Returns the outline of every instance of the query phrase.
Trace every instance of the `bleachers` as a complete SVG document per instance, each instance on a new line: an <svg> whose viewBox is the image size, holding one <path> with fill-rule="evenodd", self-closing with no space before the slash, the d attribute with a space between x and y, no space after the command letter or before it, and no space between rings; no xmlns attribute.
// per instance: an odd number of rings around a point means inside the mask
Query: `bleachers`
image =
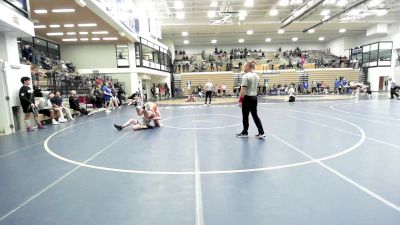
<svg viewBox="0 0 400 225"><path fill-rule="evenodd" d="M357 70L349 68L338 68L336 69L315 69L305 70L305 72L309 74L308 78L309 82L314 81L322 81L332 89L334 86L334 81L340 77L345 77L347 81L359 81L360 77L360 73L359 70Z"/></svg>
<svg viewBox="0 0 400 225"><path fill-rule="evenodd" d="M234 81L234 77L233 72L229 71L227 72L221 72L217 73L207 72L185 73L181 73L181 84L184 89L183 95L188 95L189 93L188 85L187 85L190 80L191 82L191 91L193 91L195 87L201 86L203 87L209 79L215 86L216 84L220 85L225 84L227 88L226 89L228 94L231 94L233 91Z"/></svg>

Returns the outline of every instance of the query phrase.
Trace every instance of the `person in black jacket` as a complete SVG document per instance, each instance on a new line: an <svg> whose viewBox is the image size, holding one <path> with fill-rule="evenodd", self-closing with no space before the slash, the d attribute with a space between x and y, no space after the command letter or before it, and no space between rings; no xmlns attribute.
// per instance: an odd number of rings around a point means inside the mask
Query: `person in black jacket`
<svg viewBox="0 0 400 225"><path fill-rule="evenodd" d="M69 99L69 104L71 109L78 111L83 114L89 116L93 115L93 112L89 112L85 109L80 106L79 101L76 95L76 91L74 90L72 90Z"/></svg>
<svg viewBox="0 0 400 225"><path fill-rule="evenodd" d="M34 118L37 124L39 129L41 129L46 128L40 122L38 118L38 111L34 102L33 90L30 87L31 83L31 79L28 77L22 77L20 82L24 85L20 88L19 95L19 96L21 104L23 111L25 114L24 119L24 123L28 132L34 130L30 124L30 116L32 112L34 114Z"/></svg>

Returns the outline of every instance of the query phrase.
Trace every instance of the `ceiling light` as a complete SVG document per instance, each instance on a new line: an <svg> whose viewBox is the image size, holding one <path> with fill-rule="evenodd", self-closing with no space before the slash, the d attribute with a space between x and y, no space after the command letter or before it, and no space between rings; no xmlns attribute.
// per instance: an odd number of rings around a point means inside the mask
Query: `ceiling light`
<svg viewBox="0 0 400 225"><path fill-rule="evenodd" d="M70 35L76 35L76 32L68 32L65 34Z"/></svg>
<svg viewBox="0 0 400 225"><path fill-rule="evenodd" d="M239 39L238 41L239 43L243 43L244 41L244 39Z"/></svg>
<svg viewBox="0 0 400 225"><path fill-rule="evenodd" d="M368 5L368 7L375 7L379 5L380 3L381 5L382 0L371 0Z"/></svg>
<svg viewBox="0 0 400 225"><path fill-rule="evenodd" d="M348 0L340 0L337 2L337 6L342 7L343 7L348 4Z"/></svg>
<svg viewBox="0 0 400 225"><path fill-rule="evenodd" d="M289 4L289 0L280 0L279 2L279 6L288 6Z"/></svg>
<svg viewBox="0 0 400 225"><path fill-rule="evenodd" d="M276 9L272 9L271 11L270 9L269 15L272 16L277 16L279 13L280 12Z"/></svg>
<svg viewBox="0 0 400 225"><path fill-rule="evenodd" d="M74 24L64 24L64 27L67 28L73 28L74 26Z"/></svg>
<svg viewBox="0 0 400 225"><path fill-rule="evenodd" d="M75 9L55 9L51 10L53 13L71 13L75 12Z"/></svg>
<svg viewBox="0 0 400 225"><path fill-rule="evenodd" d="M184 40L183 43L185 44L189 44L189 41L188 40Z"/></svg>
<svg viewBox="0 0 400 225"><path fill-rule="evenodd" d="M185 17L185 16L184 12L178 11L180 12L176 12L176 17L179 19L184 19Z"/></svg>
<svg viewBox="0 0 400 225"><path fill-rule="evenodd" d="M182 32L182 36L188 36L188 32Z"/></svg>
<svg viewBox="0 0 400 225"><path fill-rule="evenodd" d="M218 5L217 1L212 1L210 5L210 7L215 7L213 8L218 7Z"/></svg>
<svg viewBox="0 0 400 225"><path fill-rule="evenodd" d="M182 1L175 1L174 6L175 8L180 9L184 8L183 3Z"/></svg>
<svg viewBox="0 0 400 225"><path fill-rule="evenodd" d="M71 38L69 39L62 39L62 41L67 42L72 42L77 41L77 38Z"/></svg>
<svg viewBox="0 0 400 225"><path fill-rule="evenodd" d="M325 20L323 21L330 19L330 15L325 15L322 20Z"/></svg>
<svg viewBox="0 0 400 225"><path fill-rule="evenodd" d="M382 10L377 10L376 13L377 16L383 16L387 14L388 12L389 11L384 9Z"/></svg>
<svg viewBox="0 0 400 225"><path fill-rule="evenodd" d="M290 5L294 5L303 4L303 0L291 0L290 3Z"/></svg>
<svg viewBox="0 0 400 225"><path fill-rule="evenodd" d="M278 34L283 34L285 31L283 29L279 29L278 32Z"/></svg>
<svg viewBox="0 0 400 225"><path fill-rule="evenodd" d="M315 29L311 29L307 31L309 32L307 33L314 33L315 31Z"/></svg>
<svg viewBox="0 0 400 225"><path fill-rule="evenodd" d="M215 11L208 11L208 17L211 18L215 17Z"/></svg>
<svg viewBox="0 0 400 225"><path fill-rule="evenodd" d="M325 16L330 14L330 10L327 9L323 10L320 14L320 15Z"/></svg>
<svg viewBox="0 0 400 225"><path fill-rule="evenodd" d="M119 31L120 36L124 37L126 35L123 31Z"/></svg>
<svg viewBox="0 0 400 225"><path fill-rule="evenodd" d="M320 41L324 41L326 39L323 37L319 37L318 41L319 40Z"/></svg>
<svg viewBox="0 0 400 225"><path fill-rule="evenodd" d="M343 28L338 31L341 33L345 33L346 31L347 30Z"/></svg>
<svg viewBox="0 0 400 225"><path fill-rule="evenodd" d="M211 43L215 44L216 42L217 44L217 40L211 40Z"/></svg>
<svg viewBox="0 0 400 225"><path fill-rule="evenodd" d="M54 33L47 33L47 36L61 36L65 34L62 32L56 32Z"/></svg>
<svg viewBox="0 0 400 225"><path fill-rule="evenodd" d="M251 35L255 32L252 30L248 30L247 33L247 35Z"/></svg>
<svg viewBox="0 0 400 225"><path fill-rule="evenodd" d="M81 41L88 41L90 39L86 38L80 38Z"/></svg>
<svg viewBox="0 0 400 225"><path fill-rule="evenodd" d="M50 28L59 28L61 26L57 24L52 24L54 25L49 25Z"/></svg>
<svg viewBox="0 0 400 225"><path fill-rule="evenodd" d="M95 23L89 23L85 24L78 24L78 27L95 27L98 25Z"/></svg>
<svg viewBox="0 0 400 225"><path fill-rule="evenodd" d="M293 37L292 40L294 42L298 41L298 38L297 37Z"/></svg>
<svg viewBox="0 0 400 225"><path fill-rule="evenodd" d="M79 32L80 35L88 35L88 32Z"/></svg>
<svg viewBox="0 0 400 225"><path fill-rule="evenodd" d="M90 40L95 41L99 41L101 39L99 38L93 38Z"/></svg>
<svg viewBox="0 0 400 225"><path fill-rule="evenodd" d="M118 38L116 37L104 37L103 40L118 40Z"/></svg>
<svg viewBox="0 0 400 225"><path fill-rule="evenodd" d="M253 7L254 5L254 0L246 0L244 4L245 7Z"/></svg>
<svg viewBox="0 0 400 225"><path fill-rule="evenodd" d="M35 25L34 28L36 29L40 29L45 28L48 26L44 25Z"/></svg>
<svg viewBox="0 0 400 225"><path fill-rule="evenodd" d="M271 42L272 39L270 38L266 38L265 41L267 42Z"/></svg>
<svg viewBox="0 0 400 225"><path fill-rule="evenodd" d="M37 14L46 14L49 12L45 9L37 9L39 10L35 10L33 11Z"/></svg>
<svg viewBox="0 0 400 225"><path fill-rule="evenodd" d="M93 31L95 32L90 32L95 35L98 34L107 34L110 32L106 31Z"/></svg>

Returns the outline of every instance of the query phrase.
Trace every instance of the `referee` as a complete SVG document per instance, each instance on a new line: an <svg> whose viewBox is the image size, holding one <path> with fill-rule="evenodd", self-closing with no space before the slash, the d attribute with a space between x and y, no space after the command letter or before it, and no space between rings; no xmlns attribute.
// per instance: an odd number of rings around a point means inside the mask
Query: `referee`
<svg viewBox="0 0 400 225"><path fill-rule="evenodd" d="M239 105L242 109L243 123L243 131L235 136L241 138L248 138L249 118L249 113L251 113L258 130L259 134L254 137L261 139L265 137L265 136L261 121L257 114L257 90L259 82L258 74L254 73L255 67L255 62L247 62L244 68L245 73L242 78L242 83L240 92L239 97Z"/></svg>

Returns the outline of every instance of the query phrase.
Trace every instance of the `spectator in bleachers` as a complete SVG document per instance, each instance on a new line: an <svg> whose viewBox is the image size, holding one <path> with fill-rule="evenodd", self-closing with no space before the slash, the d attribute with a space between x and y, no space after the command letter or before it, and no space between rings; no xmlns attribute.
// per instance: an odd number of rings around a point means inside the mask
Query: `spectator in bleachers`
<svg viewBox="0 0 400 225"><path fill-rule="evenodd" d="M69 104L71 109L78 111L83 114L89 116L93 115L93 112L89 112L85 109L80 106L78 96L77 98L76 91L74 90L72 90L69 99Z"/></svg>

